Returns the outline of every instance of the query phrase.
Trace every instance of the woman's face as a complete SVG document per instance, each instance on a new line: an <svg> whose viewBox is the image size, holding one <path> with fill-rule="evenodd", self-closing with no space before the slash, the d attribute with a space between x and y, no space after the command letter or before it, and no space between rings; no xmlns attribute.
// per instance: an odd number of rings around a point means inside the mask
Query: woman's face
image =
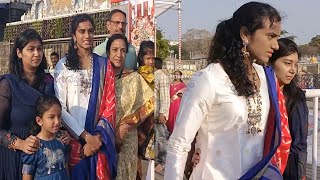
<svg viewBox="0 0 320 180"><path fill-rule="evenodd" d="M181 76L180 72L174 72L174 80L181 80L182 76L181 78L182 74Z"/></svg>
<svg viewBox="0 0 320 180"><path fill-rule="evenodd" d="M296 52L290 55L278 58L273 65L273 68L275 72L280 86L282 86L290 83L296 74L297 73L298 59L298 55Z"/></svg>
<svg viewBox="0 0 320 180"><path fill-rule="evenodd" d="M247 50L250 54L250 58L253 60L254 59L261 61L264 63L267 63L275 50L278 50L279 48L277 40L280 35L281 31L281 22L273 22L272 25L269 19L265 19L263 24L263 28L257 29L253 34L249 35L248 36L248 43Z"/></svg>
<svg viewBox="0 0 320 180"><path fill-rule="evenodd" d="M20 51L19 49L15 50L17 51L17 56L22 60L23 68L26 69L33 70L37 69L42 61L43 57L43 50L42 45L39 40L32 40Z"/></svg>
<svg viewBox="0 0 320 180"><path fill-rule="evenodd" d="M73 35L73 38L76 43L76 46L79 48L87 49L91 49L93 48L93 44L94 30L93 26L90 21L86 21L79 23L76 30L75 35Z"/></svg>
<svg viewBox="0 0 320 180"><path fill-rule="evenodd" d="M111 45L110 50L109 58L110 60L116 68L123 68L125 62L126 56L126 44L123 39L117 39L113 41Z"/></svg>
<svg viewBox="0 0 320 180"><path fill-rule="evenodd" d="M147 53L147 54L143 56L143 61L144 65L148 66L152 66L153 68L154 64L154 53Z"/></svg>

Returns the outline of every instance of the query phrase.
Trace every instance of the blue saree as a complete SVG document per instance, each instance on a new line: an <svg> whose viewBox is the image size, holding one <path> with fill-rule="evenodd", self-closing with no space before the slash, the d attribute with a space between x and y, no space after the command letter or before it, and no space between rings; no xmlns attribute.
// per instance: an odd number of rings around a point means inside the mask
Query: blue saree
<svg viewBox="0 0 320 180"><path fill-rule="evenodd" d="M103 87L113 87L113 89L108 89L108 91L114 91L115 93L114 85L106 84L112 82L105 79L111 79L107 76L113 76L112 69L107 68L111 68L110 63L106 62L106 59L95 54L93 54L93 72L92 89L91 93L86 117L85 130L91 134L99 134L101 137L102 145L97 153L90 157L87 157L83 159L77 164L72 168L72 174L71 178L75 180L94 180L99 179L104 180L115 179L117 172L117 162L115 146L115 133L113 124L112 120L108 119L109 117L102 116L101 112L101 108L104 108L104 106L101 107L101 100L105 97L102 95L106 93L106 88L100 88ZM103 69L103 72L100 70Z"/></svg>

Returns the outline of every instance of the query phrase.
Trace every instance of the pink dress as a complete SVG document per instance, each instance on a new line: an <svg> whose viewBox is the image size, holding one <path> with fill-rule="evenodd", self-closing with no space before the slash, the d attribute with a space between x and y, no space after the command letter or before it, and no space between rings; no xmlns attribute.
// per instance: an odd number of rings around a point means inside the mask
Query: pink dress
<svg viewBox="0 0 320 180"><path fill-rule="evenodd" d="M173 132L175 121L179 110L181 99L178 95L179 93L183 93L184 89L185 91L186 85L182 82L180 82L176 84L172 83L170 85L170 102L169 115L167 123L166 122L167 128L170 134Z"/></svg>

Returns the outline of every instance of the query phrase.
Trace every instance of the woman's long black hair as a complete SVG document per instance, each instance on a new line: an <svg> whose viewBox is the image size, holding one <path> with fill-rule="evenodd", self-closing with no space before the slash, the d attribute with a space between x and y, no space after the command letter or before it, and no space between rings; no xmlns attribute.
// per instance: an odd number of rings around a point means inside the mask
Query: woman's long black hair
<svg viewBox="0 0 320 180"><path fill-rule="evenodd" d="M89 21L92 25L95 30L94 20L93 22L92 18L87 14L80 14L75 16L74 16L71 22L71 30L70 28L71 37L70 44L67 56L66 57L66 66L71 70L79 70L81 69L81 65L79 60L79 56L77 53L77 49L75 49L75 45L76 45L74 40L71 36L76 35L76 31L78 26L81 22L84 22Z"/></svg>
<svg viewBox="0 0 320 180"><path fill-rule="evenodd" d="M26 30L20 33L16 38L12 48L11 51L9 66L10 73L14 74L21 80L25 78L25 76L23 66L22 59L18 57L17 53L17 49L18 50L22 52L23 50L27 45L29 43L32 41L39 41L43 46L43 42L42 39L38 33L33 29L26 29ZM36 77L35 82L31 86L37 89L39 87L40 83L44 81L45 75L45 71L47 68L47 64L45 56L43 55L41 62L36 71Z"/></svg>
<svg viewBox="0 0 320 180"><path fill-rule="evenodd" d="M208 64L213 63L220 63L223 68L228 75L237 92L239 96L244 96L248 97L254 93L254 86L247 76L247 67L244 62L244 58L241 51L244 46L242 40L240 36L240 29L243 27L247 29L249 34L254 34L256 30L264 27L265 19L269 19L272 25L275 22L280 22L281 18L277 10L268 4L257 2L250 2L241 6L238 10L234 12L233 17L227 20L220 22L216 28L216 32L211 43L211 47L209 53Z"/></svg>

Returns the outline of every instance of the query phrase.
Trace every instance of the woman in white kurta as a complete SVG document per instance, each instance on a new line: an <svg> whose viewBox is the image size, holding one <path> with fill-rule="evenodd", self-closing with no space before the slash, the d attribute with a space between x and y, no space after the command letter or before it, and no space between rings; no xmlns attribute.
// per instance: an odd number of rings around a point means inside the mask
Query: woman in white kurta
<svg viewBox="0 0 320 180"><path fill-rule="evenodd" d="M267 80L263 67L254 63L254 58L266 63L274 50L278 49L277 39L281 31L281 19L278 13L274 8L267 4L254 2L250 2L242 6L236 11L231 19L221 22L217 27L216 33L213 39L209 58L210 64L204 69L196 73L188 85L183 97L173 133L170 138L167 150L167 163L165 169L165 180L182 179L187 156L192 142L197 132L196 146L201 149L201 160L192 173L190 179L225 180L239 179L264 158L264 144L270 105Z"/></svg>
<svg viewBox="0 0 320 180"><path fill-rule="evenodd" d="M117 168L116 153L114 141L115 137L114 133L116 112L115 107L115 86L113 69L110 62L104 58L92 53L94 30L94 23L91 17L87 14L80 14L73 17L71 24L71 32L72 36L68 54L67 56L59 61L55 68L55 92L62 105L62 115L63 123L66 127L73 137L70 142L71 146L71 155L69 163L71 179L94 179L103 177L107 179L114 179L117 174L116 172Z"/></svg>

